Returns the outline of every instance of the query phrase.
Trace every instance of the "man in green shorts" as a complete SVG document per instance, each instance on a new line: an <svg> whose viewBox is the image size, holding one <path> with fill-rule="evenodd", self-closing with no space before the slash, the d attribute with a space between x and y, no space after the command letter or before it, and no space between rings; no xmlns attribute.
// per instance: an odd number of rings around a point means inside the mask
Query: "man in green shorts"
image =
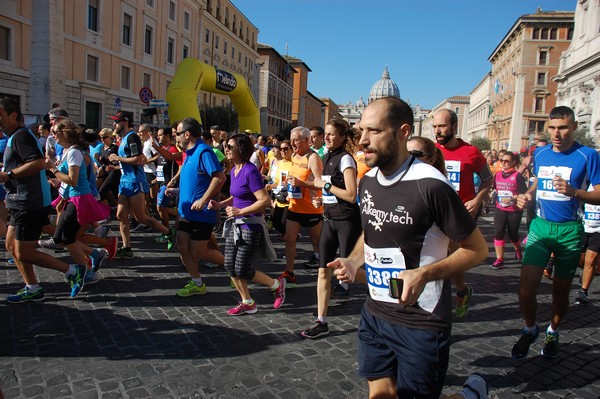
<svg viewBox="0 0 600 399"><path fill-rule="evenodd" d="M574 135L577 125L573 111L567 106L558 106L550 112L547 130L550 135L551 144L537 148L533 156L533 173L535 180L526 194L519 195L518 206L523 209L536 193L536 218L532 221L527 239L521 272L519 292L519 304L525 323L522 335L512 349L512 357L518 359L527 356L530 346L538 337L539 329L536 323L536 315L537 305L536 294L544 269L552 252L555 258L555 276L553 282L551 312L551 322L547 330L543 348L541 352L542 356L549 358L558 357L559 326L569 307L569 293L573 277L578 265L582 247L583 233L580 208L582 203L600 204L600 157L596 151L575 141ZM593 191L586 191L589 183L594 187Z"/></svg>

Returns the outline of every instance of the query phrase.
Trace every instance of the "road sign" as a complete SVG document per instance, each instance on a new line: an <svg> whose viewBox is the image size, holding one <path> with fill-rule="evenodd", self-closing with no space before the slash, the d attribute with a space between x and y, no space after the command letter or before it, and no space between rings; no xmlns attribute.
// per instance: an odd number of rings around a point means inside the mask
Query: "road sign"
<svg viewBox="0 0 600 399"><path fill-rule="evenodd" d="M149 105L155 107L167 107L169 104L164 100L155 99L151 99L149 102Z"/></svg>
<svg viewBox="0 0 600 399"><path fill-rule="evenodd" d="M121 109L122 101L120 97L116 97L115 100L114 106L117 111Z"/></svg>
<svg viewBox="0 0 600 399"><path fill-rule="evenodd" d="M153 95L152 91L148 88L146 87L142 87L144 88L141 88L139 93L139 97L141 101L147 104L153 99Z"/></svg>

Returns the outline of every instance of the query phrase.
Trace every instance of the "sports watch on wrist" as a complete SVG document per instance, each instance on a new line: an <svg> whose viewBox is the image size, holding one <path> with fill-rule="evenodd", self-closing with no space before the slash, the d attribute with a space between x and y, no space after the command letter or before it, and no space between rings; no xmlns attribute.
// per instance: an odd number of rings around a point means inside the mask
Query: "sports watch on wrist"
<svg viewBox="0 0 600 399"><path fill-rule="evenodd" d="M328 182L324 184L324 187L323 187L326 192L330 192L330 190L332 186L333 185L329 182Z"/></svg>
<svg viewBox="0 0 600 399"><path fill-rule="evenodd" d="M9 179L12 180L15 178L14 173L11 169L10 171L9 171L6 173Z"/></svg>

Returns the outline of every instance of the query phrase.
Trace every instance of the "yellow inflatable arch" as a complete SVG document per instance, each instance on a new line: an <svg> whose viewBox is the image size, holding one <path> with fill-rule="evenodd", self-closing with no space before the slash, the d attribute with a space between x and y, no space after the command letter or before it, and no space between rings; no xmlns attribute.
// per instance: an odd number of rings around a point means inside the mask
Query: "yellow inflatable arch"
<svg viewBox="0 0 600 399"><path fill-rule="evenodd" d="M241 75L220 70L192 58L185 58L178 66L174 77L166 93L166 100L169 104L168 108L170 120L177 121L190 116L202 123L197 102L198 93L203 90L218 94L228 95L238 115L239 125L239 131L249 129L253 132L261 132L260 125L260 113L246 81Z"/></svg>

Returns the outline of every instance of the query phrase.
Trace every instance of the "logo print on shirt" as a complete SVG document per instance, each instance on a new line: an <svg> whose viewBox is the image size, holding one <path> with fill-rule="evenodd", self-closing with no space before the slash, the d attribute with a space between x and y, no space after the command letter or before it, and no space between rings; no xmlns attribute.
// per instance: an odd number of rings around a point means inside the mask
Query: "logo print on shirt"
<svg viewBox="0 0 600 399"><path fill-rule="evenodd" d="M362 213L370 216L373 218L369 218L368 223L373 226L376 231L381 231L381 228L384 223L405 224L413 224L413 220L404 206L399 205L392 211L388 212L381 210L375 208L375 204L372 196L368 190L365 190L364 198L362 200Z"/></svg>

